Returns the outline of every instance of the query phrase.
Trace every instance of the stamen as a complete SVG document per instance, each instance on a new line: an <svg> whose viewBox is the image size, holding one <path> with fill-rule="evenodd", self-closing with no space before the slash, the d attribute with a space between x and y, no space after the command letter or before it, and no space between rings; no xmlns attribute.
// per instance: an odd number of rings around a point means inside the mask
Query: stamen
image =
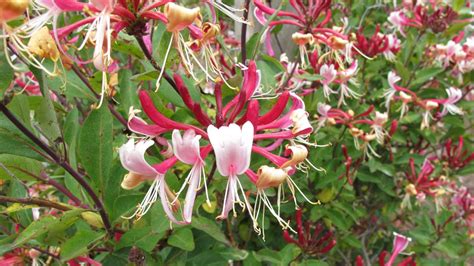
<svg viewBox="0 0 474 266"><path fill-rule="evenodd" d="M169 43L163 60L162 67L157 80L156 83L156 88L155 92L157 92L159 88L161 79L165 71L166 65L167 60L169 55L172 44L175 37L174 38L175 33L172 33L172 35Z"/></svg>
<svg viewBox="0 0 474 266"><path fill-rule="evenodd" d="M147 213L151 207L154 202L156 202L161 184L161 180L160 178L156 178L153 182L144 198L140 204L138 205L136 210L132 215L127 217L125 216L121 216L122 218L127 219L132 219L136 217L135 223L137 221Z"/></svg>

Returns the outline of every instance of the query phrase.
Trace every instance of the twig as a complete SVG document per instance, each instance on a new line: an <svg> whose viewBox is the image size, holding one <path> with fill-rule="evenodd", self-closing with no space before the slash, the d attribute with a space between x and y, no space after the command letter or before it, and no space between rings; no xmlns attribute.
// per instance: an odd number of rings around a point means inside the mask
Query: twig
<svg viewBox="0 0 474 266"><path fill-rule="evenodd" d="M246 42L247 29L247 25L246 23L242 23L241 32L241 60L244 65L246 60L247 59ZM246 21L248 20L250 3L250 0L245 0L243 18L243 20Z"/></svg>
<svg viewBox="0 0 474 266"><path fill-rule="evenodd" d="M83 204L80 199L73 195L71 191L70 191L65 187L47 175L46 172L42 171L39 176L35 174L21 168L15 166L11 166L11 167L28 175L32 177L42 181L54 187L70 199L76 204L81 207Z"/></svg>
<svg viewBox="0 0 474 266"><path fill-rule="evenodd" d="M77 75L86 86L94 95L99 100L101 96L94 90L89 81L82 71L75 65L73 65L72 68L73 72ZM112 104L108 103L108 107L114 117L126 128L128 128L127 124L127 120L116 110Z"/></svg>
<svg viewBox="0 0 474 266"><path fill-rule="evenodd" d="M67 211L71 209L71 208L61 204L47 200L38 198L15 198L4 196L0 196L0 203L8 203L6 202L14 203L18 203L30 205L37 205L42 207L46 207L53 208L64 211Z"/></svg>
<svg viewBox="0 0 474 266"><path fill-rule="evenodd" d="M10 112L2 101L0 104L0 111L4 113L7 118L24 134L50 156L54 161L68 172L69 172L74 179L83 187L87 194L89 194L97 209L103 221L105 227L109 234L109 235L113 237L113 233L110 222L102 202L89 184L83 176L75 170L73 168L69 163L63 160L47 145L41 140L37 137L27 128L22 124L14 114Z"/></svg>

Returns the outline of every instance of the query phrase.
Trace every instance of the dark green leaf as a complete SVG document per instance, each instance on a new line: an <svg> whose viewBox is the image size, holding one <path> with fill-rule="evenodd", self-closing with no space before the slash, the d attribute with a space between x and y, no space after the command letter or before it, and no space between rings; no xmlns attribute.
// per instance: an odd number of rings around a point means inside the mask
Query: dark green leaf
<svg viewBox="0 0 474 266"><path fill-rule="evenodd" d="M101 194L103 193L109 174L112 161L113 151L112 144L113 134L113 119L105 103L101 108L96 110L93 110L84 123L79 136L79 157L83 166L86 170L91 179Z"/></svg>
<svg viewBox="0 0 474 266"><path fill-rule="evenodd" d="M181 228L174 230L170 237L168 239L168 244L175 247L182 249L186 251L190 251L194 250L195 246L193 235L191 229L184 227L185 228Z"/></svg>

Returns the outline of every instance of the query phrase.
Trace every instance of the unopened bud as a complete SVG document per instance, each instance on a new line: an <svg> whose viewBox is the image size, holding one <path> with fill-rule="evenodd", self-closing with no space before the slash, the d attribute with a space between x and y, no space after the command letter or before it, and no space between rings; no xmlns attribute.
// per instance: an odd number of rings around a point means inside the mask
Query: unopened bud
<svg viewBox="0 0 474 266"><path fill-rule="evenodd" d="M82 218L89 224L97 228L104 228L104 225L102 219L100 215L94 212L88 211L81 213Z"/></svg>

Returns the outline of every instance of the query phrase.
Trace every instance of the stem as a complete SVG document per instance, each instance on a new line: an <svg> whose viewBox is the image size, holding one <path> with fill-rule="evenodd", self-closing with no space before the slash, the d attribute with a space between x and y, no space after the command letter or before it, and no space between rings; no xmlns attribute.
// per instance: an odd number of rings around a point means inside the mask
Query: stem
<svg viewBox="0 0 474 266"><path fill-rule="evenodd" d="M135 36L136 39L145 56L152 65L158 72L162 72L162 66L161 68L148 50L143 40L143 37L139 36ZM167 71L163 71L163 76L166 81L172 86L175 91L179 94L179 91L176 84L173 79L165 72Z"/></svg>
<svg viewBox="0 0 474 266"><path fill-rule="evenodd" d="M242 23L241 32L241 60L244 65L246 60L247 59L246 42L247 29L247 25L246 23ZM245 0L244 9L245 9L243 15L243 20L247 21L248 20L249 12L250 0Z"/></svg>
<svg viewBox="0 0 474 266"><path fill-rule="evenodd" d="M99 100L101 96L94 90L89 81L82 71L75 65L74 66L73 64L72 69L74 72L94 95ZM108 107L111 112L122 125L126 128L128 128L128 124L126 119L118 112L115 109L113 105L109 103Z"/></svg>
<svg viewBox="0 0 474 266"><path fill-rule="evenodd" d="M109 235L113 237L113 233L109 219L106 212L103 204L93 189L82 175L72 168L72 166L67 162L61 159L52 149L36 136L18 120L14 114L10 112L6 106L1 101L0 106L0 111L4 113L7 118L23 133L38 146L51 157L51 159L71 174L72 177L83 187L87 194L89 194L97 209L103 221L105 227Z"/></svg>
<svg viewBox="0 0 474 266"><path fill-rule="evenodd" d="M71 209L70 207L58 203L43 199L37 198L15 198L4 196L0 196L0 203L4 203L8 202L13 203L27 204L32 205L37 205L42 207L46 207L53 208L64 211L67 211Z"/></svg>
<svg viewBox="0 0 474 266"><path fill-rule="evenodd" d="M77 205L79 206L83 206L84 204L75 196L68 189L46 174L46 172L42 171L39 176L28 171L20 168L18 167L12 166L13 168L39 180L44 182L54 187L59 191L69 198L71 200Z"/></svg>
<svg viewBox="0 0 474 266"><path fill-rule="evenodd" d="M415 49L418 45L418 43L424 33L422 30L418 35L415 41L414 42L413 46L412 46L404 63L404 66L407 66L408 63L413 54Z"/></svg>

